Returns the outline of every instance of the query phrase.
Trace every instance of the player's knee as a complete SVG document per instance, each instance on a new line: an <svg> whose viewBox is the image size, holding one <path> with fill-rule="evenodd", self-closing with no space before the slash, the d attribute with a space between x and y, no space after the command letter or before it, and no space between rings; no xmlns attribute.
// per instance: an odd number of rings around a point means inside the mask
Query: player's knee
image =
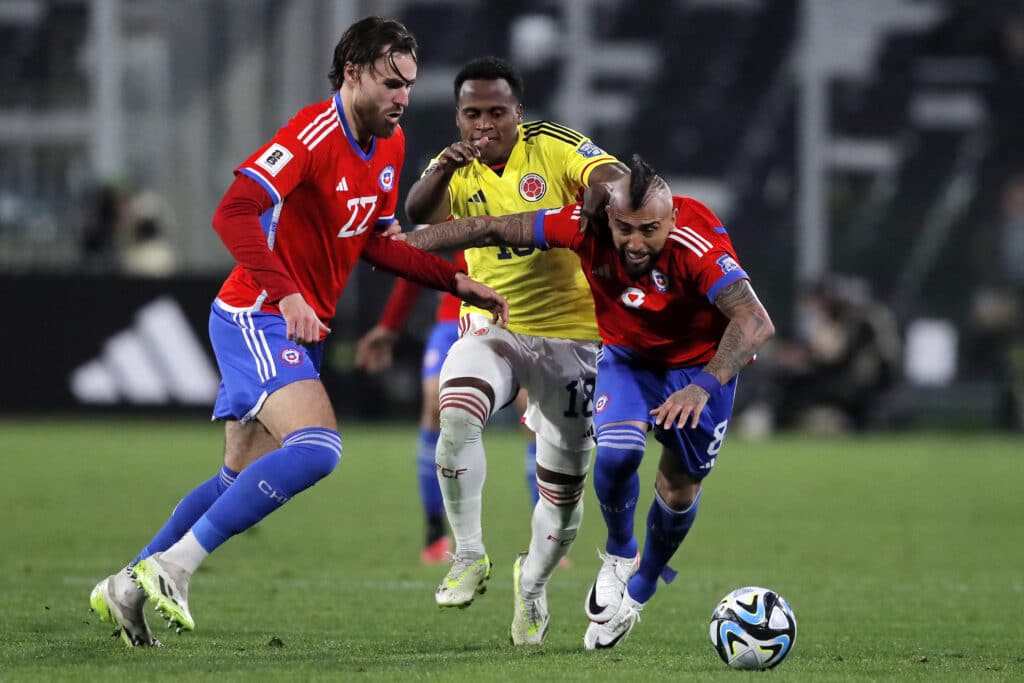
<svg viewBox="0 0 1024 683"><path fill-rule="evenodd" d="M440 397L439 424L440 432L438 452L455 452L467 444L480 439L484 424L489 416L491 408L490 403L484 392L472 387L455 387L442 390Z"/></svg>
<svg viewBox="0 0 1024 683"><path fill-rule="evenodd" d="M599 429L597 433L597 455L595 467L595 477L622 479L636 471L639 467L645 452L646 442L646 433L640 428L634 425L616 425Z"/></svg>
<svg viewBox="0 0 1024 683"><path fill-rule="evenodd" d="M564 533L563 538L573 538L580 525L583 514L583 498L591 448L569 449L557 446L538 436L536 453L537 479L539 497L538 504L549 518L553 519Z"/></svg>
<svg viewBox="0 0 1024 683"><path fill-rule="evenodd" d="M679 512L685 511L692 507L699 497L701 486L700 482L689 478L677 477L667 477L660 470L656 476L655 487L657 494L667 507L674 511Z"/></svg>
<svg viewBox="0 0 1024 683"><path fill-rule="evenodd" d="M283 442L283 446L288 448L292 455L296 467L300 468L310 480L317 481L329 475L335 468L340 460L342 452L342 442L340 434L335 430L318 427L311 427L298 430L286 436Z"/></svg>
<svg viewBox="0 0 1024 683"><path fill-rule="evenodd" d="M556 445L538 434L535 443L535 453L534 458L539 478L555 483L572 483L577 481L582 485L588 472L592 447L589 443L583 448L568 448Z"/></svg>
<svg viewBox="0 0 1024 683"><path fill-rule="evenodd" d="M570 541L575 538L575 533L579 528L582 522L584 505L583 496L585 487L584 480L569 484L554 484L543 480L538 477L538 487L539 497L535 514L547 519L548 524L557 527L560 531L559 538L564 541Z"/></svg>

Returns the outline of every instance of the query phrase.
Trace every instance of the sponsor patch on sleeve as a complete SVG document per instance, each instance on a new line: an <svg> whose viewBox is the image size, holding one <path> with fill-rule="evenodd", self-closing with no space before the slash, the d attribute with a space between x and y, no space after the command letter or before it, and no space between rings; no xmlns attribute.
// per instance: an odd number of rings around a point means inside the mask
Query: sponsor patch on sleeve
<svg viewBox="0 0 1024 683"><path fill-rule="evenodd" d="M730 256L726 254L717 259L716 263L720 266L723 275L740 269L739 264Z"/></svg>
<svg viewBox="0 0 1024 683"><path fill-rule="evenodd" d="M279 143L273 143L254 163L268 173L271 177L275 177L286 164L293 158L293 154L289 150Z"/></svg>
<svg viewBox="0 0 1024 683"><path fill-rule="evenodd" d="M586 141L575 151L585 158L591 158L606 154L606 152L591 141Z"/></svg>

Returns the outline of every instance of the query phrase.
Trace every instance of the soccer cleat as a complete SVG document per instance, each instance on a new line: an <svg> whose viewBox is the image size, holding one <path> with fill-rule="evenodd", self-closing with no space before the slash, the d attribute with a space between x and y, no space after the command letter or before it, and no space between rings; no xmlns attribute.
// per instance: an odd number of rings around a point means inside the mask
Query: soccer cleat
<svg viewBox="0 0 1024 683"><path fill-rule="evenodd" d="M442 536L426 546L422 551L420 557L421 564L428 565L434 565L442 563L447 559L450 553L451 541L449 537Z"/></svg>
<svg viewBox="0 0 1024 683"><path fill-rule="evenodd" d="M146 599L146 595L132 580L126 568L123 578L119 573L101 580L93 589L90 596L90 610L97 613L101 621L113 624L115 628L114 635L119 635L122 641L129 647L151 646L161 646L160 641L154 638L147 624L143 610Z"/></svg>
<svg viewBox="0 0 1024 683"><path fill-rule="evenodd" d="M627 590L622 597L618 609L611 619L604 623L590 623L583 639L585 649L590 650L611 648L625 641L636 623L640 621L640 613L645 605L632 599Z"/></svg>
<svg viewBox="0 0 1024 683"><path fill-rule="evenodd" d="M486 593L486 584L490 575L492 564L487 555L477 559L462 557L456 554L449 570L438 586L435 593L435 600L439 607L455 607L464 608L469 606L473 601L476 595Z"/></svg>
<svg viewBox="0 0 1024 683"><path fill-rule="evenodd" d="M514 563L513 577L514 581L514 614L510 632L513 645L541 645L546 637L549 625L549 615L546 597L546 591L542 591L539 597L532 599L523 598L521 594L521 568L527 554L520 553Z"/></svg>
<svg viewBox="0 0 1024 683"><path fill-rule="evenodd" d="M585 611L589 620L596 623L606 623L617 611L628 581L636 572L639 566L639 552L636 557L630 558L607 554L598 551L599 556L603 563L596 580L590 589L585 604Z"/></svg>
<svg viewBox="0 0 1024 683"><path fill-rule="evenodd" d="M175 627L178 632L182 630L194 630L195 624L188 606L188 584L189 576L183 569L172 563L159 561L162 553L157 552L137 563L131 571L136 582L145 592L160 614L168 619L168 628Z"/></svg>

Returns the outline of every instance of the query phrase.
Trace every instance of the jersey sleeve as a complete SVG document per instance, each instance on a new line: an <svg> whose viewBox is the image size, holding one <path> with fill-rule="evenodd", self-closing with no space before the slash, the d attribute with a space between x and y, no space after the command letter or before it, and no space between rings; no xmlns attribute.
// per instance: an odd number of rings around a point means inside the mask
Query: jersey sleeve
<svg viewBox="0 0 1024 683"><path fill-rule="evenodd" d="M558 208L537 211L533 225L534 245L543 250L554 248L568 248L577 252L587 234L580 230L580 216L582 204L578 203Z"/></svg>
<svg viewBox="0 0 1024 683"><path fill-rule="evenodd" d="M750 278L740 265L728 235L721 222L709 208L694 199L682 198L677 225L667 237L681 247L680 252L687 272L698 285L701 292L712 304L723 289L736 281Z"/></svg>
<svg viewBox="0 0 1024 683"><path fill-rule="evenodd" d="M377 229L387 228L395 222L398 202L398 180L401 175L405 153L405 142L404 131L399 127L392 138L394 154L389 164L392 168L389 181L384 173L379 177L378 182L385 195L376 224Z"/></svg>
<svg viewBox="0 0 1024 683"><path fill-rule="evenodd" d="M589 177L594 169L604 164L618 162L617 158L603 150L589 139L584 137L577 145L565 145L565 155L563 159L563 168L566 178L571 182L585 186L589 186Z"/></svg>
<svg viewBox="0 0 1024 683"><path fill-rule="evenodd" d="M257 184L247 176L239 175L228 189L214 213L212 224L222 241L236 260L260 286L265 289L271 302L276 302L285 296L300 291L278 255L268 247L267 238L261 227L259 216L272 206L270 198Z"/></svg>
<svg viewBox="0 0 1024 683"><path fill-rule="evenodd" d="M311 172L313 152L318 141L320 129L317 125L318 118L308 122L306 117L297 115L289 123L279 130L271 140L252 155L236 169L236 174L244 175L254 180L268 193L274 204L278 204Z"/></svg>
<svg viewBox="0 0 1024 683"><path fill-rule="evenodd" d="M433 254L416 249L404 242L393 240L375 232L367 241L360 258L375 267L413 282L433 289L454 293L457 285L455 277L461 270L453 263Z"/></svg>

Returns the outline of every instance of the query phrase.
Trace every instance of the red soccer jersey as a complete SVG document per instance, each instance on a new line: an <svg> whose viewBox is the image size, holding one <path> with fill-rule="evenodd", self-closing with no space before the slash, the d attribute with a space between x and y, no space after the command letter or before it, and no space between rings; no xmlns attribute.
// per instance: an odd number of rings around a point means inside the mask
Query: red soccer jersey
<svg viewBox="0 0 1024 683"><path fill-rule="evenodd" d="M608 230L580 232L579 226L580 204L538 212L534 226L535 242L540 248L561 247L570 248L578 254L593 295L598 326L603 344L627 347L642 357L666 367L687 367L706 364L714 355L728 320L713 304L715 297L727 285L748 277L738 263L731 242L717 217L704 205L690 197L673 196L673 204L678 210L677 221L651 271L636 280L625 272Z"/></svg>
<svg viewBox="0 0 1024 683"><path fill-rule="evenodd" d="M404 158L405 140L400 126L391 138L373 138L368 152L363 150L353 136L345 117L339 92L333 98L304 108L268 143L235 170L256 181L273 200L273 207L260 218L269 248L276 253L299 292L324 322L334 316L336 303L372 232L394 222L398 193L398 182ZM278 312L275 300L241 264L235 267L217 296L226 308Z"/></svg>
<svg viewBox="0 0 1024 683"><path fill-rule="evenodd" d="M436 315L436 322L453 322L459 320L462 301L453 295L446 293L441 293ZM464 271L468 270L464 255L462 251L457 251L453 256L453 260L458 268Z"/></svg>

